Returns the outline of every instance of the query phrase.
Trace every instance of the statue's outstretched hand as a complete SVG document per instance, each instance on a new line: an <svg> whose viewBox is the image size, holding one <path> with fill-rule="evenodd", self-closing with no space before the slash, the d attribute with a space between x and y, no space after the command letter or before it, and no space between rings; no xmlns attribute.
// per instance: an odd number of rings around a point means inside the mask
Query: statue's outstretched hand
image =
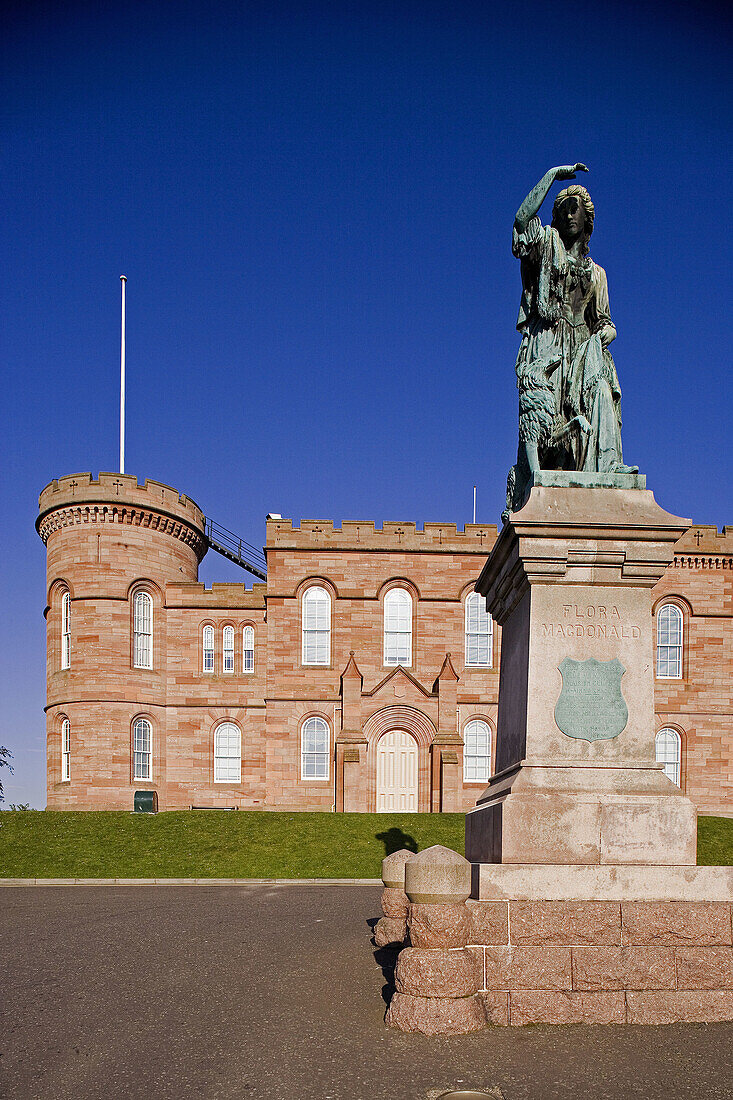
<svg viewBox="0 0 733 1100"><path fill-rule="evenodd" d="M579 162L574 165L561 166L554 169L555 177L558 180L571 180L576 178L576 172L580 171L584 172L588 172L589 170L586 165Z"/></svg>

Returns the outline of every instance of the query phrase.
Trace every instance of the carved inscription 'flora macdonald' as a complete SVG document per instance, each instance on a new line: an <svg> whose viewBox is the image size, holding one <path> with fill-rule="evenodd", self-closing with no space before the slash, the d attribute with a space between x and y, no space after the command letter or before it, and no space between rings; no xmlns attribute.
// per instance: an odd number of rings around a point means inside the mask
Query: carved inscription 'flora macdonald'
<svg viewBox="0 0 733 1100"><path fill-rule="evenodd" d="M542 637L563 638L635 639L641 637L641 629L637 626L632 626L622 622L618 607L614 605L580 605L574 604L563 604L563 621L556 623L541 623Z"/></svg>

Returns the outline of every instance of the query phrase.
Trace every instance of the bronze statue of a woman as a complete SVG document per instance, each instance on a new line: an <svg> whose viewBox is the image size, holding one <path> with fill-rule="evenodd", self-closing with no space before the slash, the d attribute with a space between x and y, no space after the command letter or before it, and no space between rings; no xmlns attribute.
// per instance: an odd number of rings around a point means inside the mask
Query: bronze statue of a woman
<svg viewBox="0 0 733 1100"><path fill-rule="evenodd" d="M512 252L521 260L522 296L517 324L522 340L515 367L519 392L519 448L517 465L510 471L505 515L521 506L529 476L541 469L561 469L605 473L634 473L638 468L623 464L621 441L620 385L608 347L617 335L610 316L606 272L589 258L589 241L594 225L594 207L587 189L575 183L561 191L554 201L551 226L543 226L537 214L555 180L573 180L577 171L589 171L582 163L550 169L528 195L517 212L513 230Z"/></svg>

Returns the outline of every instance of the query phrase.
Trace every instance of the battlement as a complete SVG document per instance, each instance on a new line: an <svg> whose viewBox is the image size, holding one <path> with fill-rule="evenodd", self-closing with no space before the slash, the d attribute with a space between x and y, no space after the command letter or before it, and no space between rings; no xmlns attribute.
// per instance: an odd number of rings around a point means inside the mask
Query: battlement
<svg viewBox="0 0 733 1100"><path fill-rule="evenodd" d="M203 610L264 610L267 587L265 583L254 584L251 589L247 589L245 584L233 582L212 583L211 588L207 589L203 583L190 582L186 583L170 583L166 585L165 600L167 608L197 608Z"/></svg>
<svg viewBox="0 0 733 1100"><path fill-rule="evenodd" d="M376 526L374 521L343 521L341 528L334 526L333 521L301 520L300 527L294 526L290 519L272 519L267 521L266 550L285 549L376 551L472 553L485 556L497 539L497 526L490 524L466 524L464 530L458 530L456 523L425 522L423 530L418 530L415 522L384 521L381 529Z"/></svg>
<svg viewBox="0 0 733 1100"><path fill-rule="evenodd" d="M708 558L729 557L733 556L733 527L725 525L720 533L716 525L694 525L688 529L675 545L675 560L684 559L686 564L690 563L689 559L701 561Z"/></svg>
<svg viewBox="0 0 733 1100"><path fill-rule="evenodd" d="M119 513L131 506L156 512L186 523L203 535L205 517L195 502L168 485L147 478L141 485L135 475L100 472L98 479L94 479L91 473L85 472L66 476L52 481L42 490L39 499L39 515L35 525L40 533L43 519L56 509L85 508L96 505L102 507L102 515Z"/></svg>

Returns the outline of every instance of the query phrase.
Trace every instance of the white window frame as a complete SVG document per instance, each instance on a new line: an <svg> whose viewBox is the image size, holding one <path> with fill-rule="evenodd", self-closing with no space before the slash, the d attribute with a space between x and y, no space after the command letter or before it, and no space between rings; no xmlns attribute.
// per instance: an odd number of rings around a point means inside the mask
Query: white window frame
<svg viewBox="0 0 733 1100"><path fill-rule="evenodd" d="M226 674L233 674L235 670L235 634L233 626L229 625L223 627L222 636L222 672Z"/></svg>
<svg viewBox="0 0 733 1100"><path fill-rule="evenodd" d="M465 603L465 667L491 668L493 664L493 619L486 609L486 599L477 592L471 592L467 597ZM480 660L483 639L486 639L486 660ZM472 659L471 651L473 647L479 651L477 655L479 659ZM472 623L472 611L475 607L479 609Z"/></svg>
<svg viewBox="0 0 733 1100"><path fill-rule="evenodd" d="M250 674L254 672L254 657L255 659L254 646L255 642L254 635L254 628L250 625L243 626L243 633L242 637L243 641L242 667L243 673Z"/></svg>
<svg viewBox="0 0 733 1100"><path fill-rule="evenodd" d="M657 679L682 679L683 669L684 618L682 610L676 603L663 603L658 609L656 618L657 638L655 669ZM669 641L673 634L678 634L678 641Z"/></svg>
<svg viewBox="0 0 733 1100"><path fill-rule="evenodd" d="M315 781L328 781L330 774L330 728L328 722L320 716L311 716L303 722L301 729L301 780L308 782ZM313 741L307 743L306 738L313 737Z"/></svg>
<svg viewBox="0 0 733 1100"><path fill-rule="evenodd" d="M301 606L302 632L302 664L313 666L329 666L331 662L331 596L327 589L320 585L310 585L303 594ZM324 616L322 606L327 610ZM324 620L328 626L323 626Z"/></svg>
<svg viewBox="0 0 733 1100"><path fill-rule="evenodd" d="M70 661L71 625L70 605L71 601L70 593L68 590L63 593L61 601L61 654L60 667L63 671L70 668Z"/></svg>
<svg viewBox="0 0 733 1100"><path fill-rule="evenodd" d="M214 646L215 636L214 627L210 624L205 624L202 629L202 671L205 673L213 673L215 670L215 659Z"/></svg>
<svg viewBox="0 0 733 1100"><path fill-rule="evenodd" d="M227 720L218 724L214 732L214 783L241 783L241 731L234 721ZM221 745L226 733L227 743Z"/></svg>
<svg viewBox="0 0 733 1100"><path fill-rule="evenodd" d="M385 667L412 667L412 628L413 602L411 593L406 588L396 587L391 589L385 594L383 608L383 662Z"/></svg>
<svg viewBox="0 0 733 1100"><path fill-rule="evenodd" d="M463 783L488 783L491 776L492 730L490 724L484 719L471 719L464 727ZM479 737L485 738L484 744L479 744Z"/></svg>
<svg viewBox="0 0 733 1100"><path fill-rule="evenodd" d="M133 781L150 781L152 777L152 723L144 717L137 717L133 723L132 739L133 757Z"/></svg>
<svg viewBox="0 0 733 1100"><path fill-rule="evenodd" d="M152 596L144 590L139 590L134 593L133 602L133 667L141 669L153 669L153 603Z"/></svg>
<svg viewBox="0 0 733 1100"><path fill-rule="evenodd" d="M61 726L61 782L70 782L71 731L70 722L68 718L63 718Z"/></svg>
<svg viewBox="0 0 733 1100"><path fill-rule="evenodd" d="M664 765L664 774L679 787L681 787L681 736L677 730L671 727L664 727L657 732L655 739L655 761Z"/></svg>

